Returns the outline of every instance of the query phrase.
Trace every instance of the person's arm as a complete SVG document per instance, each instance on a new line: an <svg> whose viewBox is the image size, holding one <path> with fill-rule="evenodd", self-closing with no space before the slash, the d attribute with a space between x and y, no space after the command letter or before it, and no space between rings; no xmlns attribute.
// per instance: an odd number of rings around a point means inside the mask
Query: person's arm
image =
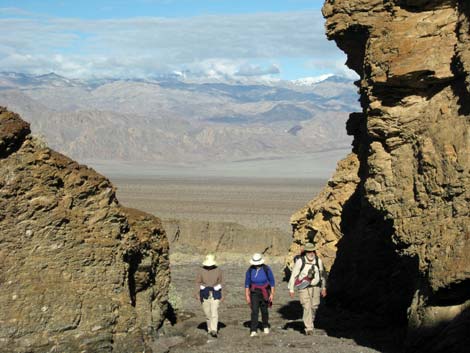
<svg viewBox="0 0 470 353"><path fill-rule="evenodd" d="M298 259L294 264L292 271L291 276L289 280L288 285L289 294L291 298L294 298L295 293L294 288L295 279L298 277L301 267L302 261L301 259Z"/></svg>
<svg viewBox="0 0 470 353"><path fill-rule="evenodd" d="M327 293L326 285L327 283L326 281L325 270L322 262L321 259L318 259L319 263L320 276L321 282L321 295L322 297L326 297Z"/></svg>
<svg viewBox="0 0 470 353"><path fill-rule="evenodd" d="M250 291L250 287L249 289L251 282L250 273L250 269L248 269L245 276L245 296L247 304L251 304Z"/></svg>
<svg viewBox="0 0 470 353"><path fill-rule="evenodd" d="M275 279L272 271L270 267L268 265L268 281L271 288L270 299L271 302L273 302L275 291Z"/></svg>
<svg viewBox="0 0 470 353"><path fill-rule="evenodd" d="M225 298L227 294L225 284L225 279L223 271L220 268L219 270L219 276L217 285L219 285L221 286L222 294L221 300L222 302Z"/></svg>
<svg viewBox="0 0 470 353"><path fill-rule="evenodd" d="M200 298L200 297L199 293L201 289L201 287L203 283L202 278L202 274L201 270L199 270L196 276L195 283L195 287L194 296L198 301Z"/></svg>

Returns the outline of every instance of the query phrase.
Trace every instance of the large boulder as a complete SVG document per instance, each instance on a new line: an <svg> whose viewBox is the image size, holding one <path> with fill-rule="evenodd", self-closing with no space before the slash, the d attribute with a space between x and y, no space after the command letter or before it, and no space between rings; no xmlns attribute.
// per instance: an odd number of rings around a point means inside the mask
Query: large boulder
<svg viewBox="0 0 470 353"><path fill-rule="evenodd" d="M1 352L137 352L148 351L157 330L164 318L169 280L168 242L160 222L157 218L139 211L121 207L115 196L115 188L107 179L95 172L46 147L44 143L30 134L29 126L19 116L0 107L0 348Z"/></svg>
<svg viewBox="0 0 470 353"><path fill-rule="evenodd" d="M353 113L347 124L348 133L354 136L352 160L358 160L358 166L350 164L349 182L329 184L326 189L330 197L325 199L325 192L312 202L304 216L293 218L294 240L291 252L310 237L318 244L320 251L334 258L329 281L329 304L367 315L374 315L383 324L408 325L408 346L410 351L464 351L468 345L470 294L470 119L470 5L467 1L439 0L327 0L323 8L328 36L348 55L347 65L359 74L361 113ZM332 180L345 171L343 161ZM324 211L333 207L334 213ZM336 193L341 195L340 201L335 197ZM357 184L351 191L352 182Z"/></svg>

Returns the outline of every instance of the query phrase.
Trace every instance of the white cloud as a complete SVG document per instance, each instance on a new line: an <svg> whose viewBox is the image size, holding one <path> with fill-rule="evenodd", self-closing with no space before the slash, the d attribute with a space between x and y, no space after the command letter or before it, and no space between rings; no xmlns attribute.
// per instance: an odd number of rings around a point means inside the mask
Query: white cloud
<svg viewBox="0 0 470 353"><path fill-rule="evenodd" d="M247 63L243 65L242 65L235 74L237 76L256 76L275 75L280 73L280 70L278 66L274 64L272 64L268 67L264 67L264 68L258 65L255 65Z"/></svg>
<svg viewBox="0 0 470 353"><path fill-rule="evenodd" d="M151 75L162 71L170 72L187 68L193 71L206 71L215 76L232 75L245 75L258 73L275 73L275 68L256 68L250 61L272 61L276 58L315 57L330 58L325 62L342 55L333 43L327 41L324 34L323 21L320 12L292 12L288 13L265 13L245 15L203 16L184 18L139 18L107 20L87 20L35 17L0 19L0 64L3 70L12 70L33 72L54 70L58 73L74 77L108 75L112 76Z"/></svg>
<svg viewBox="0 0 470 353"><path fill-rule="evenodd" d="M346 58L342 56L342 57L334 60L322 59L324 58L311 60L307 62L305 66L312 69L320 70L328 70L332 73L336 75L346 77L352 79L357 79L359 78L358 74L354 71L348 68L345 64Z"/></svg>

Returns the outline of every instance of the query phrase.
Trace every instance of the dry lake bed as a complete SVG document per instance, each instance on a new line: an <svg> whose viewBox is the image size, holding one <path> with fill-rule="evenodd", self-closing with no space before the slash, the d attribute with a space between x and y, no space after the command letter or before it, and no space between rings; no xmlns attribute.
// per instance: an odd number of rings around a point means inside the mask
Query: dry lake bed
<svg viewBox="0 0 470 353"><path fill-rule="evenodd" d="M278 228L284 231L291 231L289 220L293 213L307 204L319 191L326 181L311 179L235 178L211 177L164 177L158 176L148 177L111 176L111 180L117 187L117 197L124 205L140 209L155 215L163 219L185 219L215 222L235 222L250 228Z"/></svg>

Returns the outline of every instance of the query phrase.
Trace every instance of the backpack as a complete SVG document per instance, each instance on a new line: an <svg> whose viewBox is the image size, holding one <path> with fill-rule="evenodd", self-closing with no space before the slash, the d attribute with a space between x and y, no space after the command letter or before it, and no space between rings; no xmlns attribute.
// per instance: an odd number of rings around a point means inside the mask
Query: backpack
<svg viewBox="0 0 470 353"><path fill-rule="evenodd" d="M315 253L314 261L312 266L308 272L307 276L303 278L296 278L294 283L294 287L299 290L299 289L303 289L309 286L314 286L320 283L321 278L319 264L318 257ZM306 264L305 256L300 256L302 263L299 273L300 274L303 270Z"/></svg>

